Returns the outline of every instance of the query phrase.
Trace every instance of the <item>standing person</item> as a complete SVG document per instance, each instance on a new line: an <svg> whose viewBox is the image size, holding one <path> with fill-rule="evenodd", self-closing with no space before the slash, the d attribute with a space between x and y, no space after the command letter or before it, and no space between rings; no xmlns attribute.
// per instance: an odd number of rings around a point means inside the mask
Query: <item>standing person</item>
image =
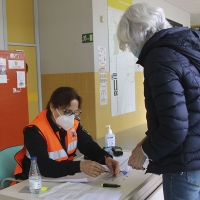
<svg viewBox="0 0 200 200"><path fill-rule="evenodd" d="M52 94L45 110L42 111L24 130L24 148L16 154L15 158L18 163L15 170L15 179L27 179L30 167L30 156L36 156L39 169L42 176L56 178L74 174L79 172L83 172L92 177L96 177L106 170L98 163L104 164L108 167L113 175L117 176L119 169L119 163L115 160L95 142L93 140L86 130L81 125L79 116L81 112L80 107L81 109L82 99L80 95L71 87L59 87ZM76 149L91 159L87 161L74 161Z"/></svg>
<svg viewBox="0 0 200 200"><path fill-rule="evenodd" d="M139 3L130 6L123 15L119 23L118 30L118 36L120 49L124 51L129 47L132 52L138 59L137 63L144 67L144 92L145 100L147 125L148 127L145 138L137 145L129 159L129 165L136 169L143 169L144 162L147 157L150 161L146 172L158 174L163 174L163 187L165 200L192 200L200 198L200 32L195 30L184 27L180 27L172 28L166 19L162 9L146 3Z"/></svg>

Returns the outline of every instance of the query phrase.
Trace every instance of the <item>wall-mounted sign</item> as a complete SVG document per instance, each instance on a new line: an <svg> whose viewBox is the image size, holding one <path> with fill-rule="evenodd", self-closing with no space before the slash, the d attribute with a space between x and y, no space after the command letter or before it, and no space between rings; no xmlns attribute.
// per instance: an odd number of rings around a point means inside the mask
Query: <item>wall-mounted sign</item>
<svg viewBox="0 0 200 200"><path fill-rule="evenodd" d="M88 43L93 42L93 33L85 33L87 34L82 34L82 43Z"/></svg>

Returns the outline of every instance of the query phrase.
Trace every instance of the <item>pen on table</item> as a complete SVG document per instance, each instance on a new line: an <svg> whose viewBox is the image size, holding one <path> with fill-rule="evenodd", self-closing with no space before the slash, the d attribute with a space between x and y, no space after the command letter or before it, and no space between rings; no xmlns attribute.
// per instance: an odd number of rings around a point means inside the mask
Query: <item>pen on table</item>
<svg viewBox="0 0 200 200"><path fill-rule="evenodd" d="M105 187L117 188L122 186L121 185L115 184L104 183L100 186Z"/></svg>

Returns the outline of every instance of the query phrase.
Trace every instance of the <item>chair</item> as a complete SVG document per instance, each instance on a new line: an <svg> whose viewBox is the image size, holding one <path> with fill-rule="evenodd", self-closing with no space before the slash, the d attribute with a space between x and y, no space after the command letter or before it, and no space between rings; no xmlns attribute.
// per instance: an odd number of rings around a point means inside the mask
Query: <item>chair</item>
<svg viewBox="0 0 200 200"><path fill-rule="evenodd" d="M14 170L16 166L16 162L14 158L14 155L23 147L21 146L15 146L2 150L4 151L0 151L0 177L1 187L0 189L2 189L9 186L12 180L13 181L20 182L20 180L15 180L14 175Z"/></svg>

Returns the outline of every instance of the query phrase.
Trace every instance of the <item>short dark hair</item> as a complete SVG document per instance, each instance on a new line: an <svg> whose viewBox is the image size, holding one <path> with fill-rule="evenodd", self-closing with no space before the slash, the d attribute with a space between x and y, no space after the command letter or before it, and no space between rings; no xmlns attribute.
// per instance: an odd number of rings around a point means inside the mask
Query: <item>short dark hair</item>
<svg viewBox="0 0 200 200"><path fill-rule="evenodd" d="M74 88L68 87L59 87L53 92L47 104L46 109L50 109L50 104L51 102L54 106L54 108L63 107L70 106L70 102L75 99L78 100L79 104L79 106L77 107L81 108L82 102L82 98L77 92Z"/></svg>

